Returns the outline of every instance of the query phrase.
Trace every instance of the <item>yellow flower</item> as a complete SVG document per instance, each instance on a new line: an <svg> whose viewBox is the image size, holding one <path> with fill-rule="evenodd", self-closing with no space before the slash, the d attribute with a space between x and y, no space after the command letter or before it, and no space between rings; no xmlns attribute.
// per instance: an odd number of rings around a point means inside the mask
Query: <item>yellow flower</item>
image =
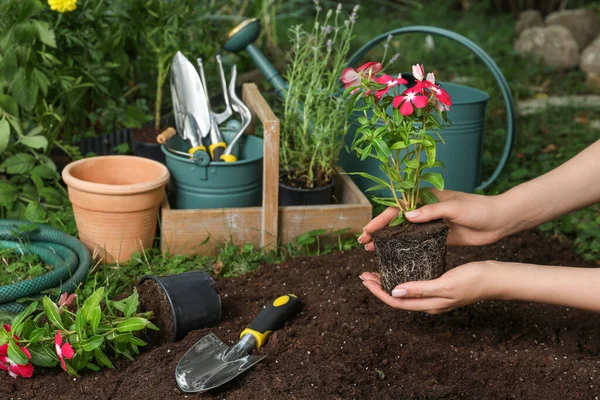
<svg viewBox="0 0 600 400"><path fill-rule="evenodd" d="M77 0L48 0L48 4L49 4L51 10L56 11L62 13L69 11L73 11L77 8L76 7Z"/></svg>

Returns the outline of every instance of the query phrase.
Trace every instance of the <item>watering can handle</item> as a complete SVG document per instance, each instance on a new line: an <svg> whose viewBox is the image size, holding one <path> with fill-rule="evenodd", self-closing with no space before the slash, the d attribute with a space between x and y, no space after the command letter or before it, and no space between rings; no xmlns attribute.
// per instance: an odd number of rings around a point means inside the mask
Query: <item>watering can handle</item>
<svg viewBox="0 0 600 400"><path fill-rule="evenodd" d="M481 59L492 72L503 94L507 115L507 134L502 156L498 164L489 179L480 183L476 188L476 190L486 189L498 176L507 163L514 140L515 132L515 112L513 99L508 84L501 71L497 65L488 54L483 51L480 47L470 40L463 36L451 31L439 28L427 26L411 26L393 30L376 37L361 48L351 57L348 64L351 66L361 59L365 54L382 41L386 40L389 35L394 36L407 33L425 33L439 36L456 41L469 49Z"/></svg>

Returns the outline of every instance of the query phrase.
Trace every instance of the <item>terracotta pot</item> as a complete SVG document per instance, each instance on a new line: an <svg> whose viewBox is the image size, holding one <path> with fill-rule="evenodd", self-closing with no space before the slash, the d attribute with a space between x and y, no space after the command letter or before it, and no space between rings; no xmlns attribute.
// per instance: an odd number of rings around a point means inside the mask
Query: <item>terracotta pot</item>
<svg viewBox="0 0 600 400"><path fill-rule="evenodd" d="M162 164L145 158L132 156L99 156L76 161L67 165L61 174L68 187L69 198L72 203L80 238L95 256L106 262L127 261L133 253L152 246L157 224L158 208L165 194L165 187L170 177L168 169Z"/></svg>

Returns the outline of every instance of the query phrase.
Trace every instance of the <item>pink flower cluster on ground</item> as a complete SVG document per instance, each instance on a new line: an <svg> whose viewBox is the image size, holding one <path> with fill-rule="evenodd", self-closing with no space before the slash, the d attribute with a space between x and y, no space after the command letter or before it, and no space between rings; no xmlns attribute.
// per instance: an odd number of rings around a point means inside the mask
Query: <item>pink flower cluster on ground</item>
<svg viewBox="0 0 600 400"><path fill-rule="evenodd" d="M8 357L8 342L0 347L0 369L8 372L11 377L15 378L21 376L25 378L29 378L33 375L34 369L32 363L27 363L26 365L22 365L18 364ZM27 359L31 359L31 355L27 348L23 347L20 347L20 350L26 355ZM11 326L5 323L3 326L7 332L11 332ZM19 338L16 334L12 336L17 340L19 340Z"/></svg>
<svg viewBox="0 0 600 400"><path fill-rule="evenodd" d="M378 77L377 74L381 71L382 67L381 63L375 62L368 62L355 70L351 67L346 68L342 73L340 79L346 88L357 88L351 92L355 93L363 88L365 96L373 95L377 101L380 101L385 95L389 93L390 88L396 87L397 88L393 97L393 103L394 108L399 108L402 115L407 116L411 115L414 111L415 107L421 109L427 107L431 102L437 111L448 111L452 103L450 95L438 85L435 84L435 77L433 73L429 73L425 75L424 67L418 63L412 67L412 74L416 80L416 84L400 93L399 86L408 83L399 73L397 78L384 74ZM380 85L385 85L385 87L377 90L372 89L373 83Z"/></svg>

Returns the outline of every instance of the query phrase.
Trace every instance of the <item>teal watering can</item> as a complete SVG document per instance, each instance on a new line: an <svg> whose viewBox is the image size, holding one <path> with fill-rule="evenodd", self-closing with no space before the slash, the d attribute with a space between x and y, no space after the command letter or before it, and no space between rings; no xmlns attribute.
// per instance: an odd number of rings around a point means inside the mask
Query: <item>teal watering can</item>
<svg viewBox="0 0 600 400"><path fill-rule="evenodd" d="M507 113L507 132L502 156L491 176L486 180L481 180L481 166L485 128L485 114L489 95L483 91L464 85L449 83L442 83L442 87L452 96L453 105L447 115L453 125L443 131L443 135L446 145L440 144L437 149L438 159L444 162L446 169L438 171L444 176L446 189L468 192L485 189L497 178L508 160L515 136L515 114L513 98L506 80L498 67L491 57L472 41L461 35L444 29L426 26L412 26L393 30L376 37L356 52L349 61L350 66L355 64L374 47L390 35L394 36L409 33L423 33L435 35L453 40L468 48L479 57L491 71L502 92ZM287 85L272 65L253 43L260 35L260 22L256 19L250 19L241 23L230 32L224 45L225 50L235 52L246 50L254 62L259 67L281 97L286 93ZM347 172L365 172L386 179L385 175L379 170L379 161L370 157L362 162L354 153L343 150L340 156L340 166ZM349 149L357 129L356 116L350 116L350 129L346 137L346 144ZM373 185L371 181L352 174L352 178L363 192ZM377 196L389 196L389 191L368 192Z"/></svg>

